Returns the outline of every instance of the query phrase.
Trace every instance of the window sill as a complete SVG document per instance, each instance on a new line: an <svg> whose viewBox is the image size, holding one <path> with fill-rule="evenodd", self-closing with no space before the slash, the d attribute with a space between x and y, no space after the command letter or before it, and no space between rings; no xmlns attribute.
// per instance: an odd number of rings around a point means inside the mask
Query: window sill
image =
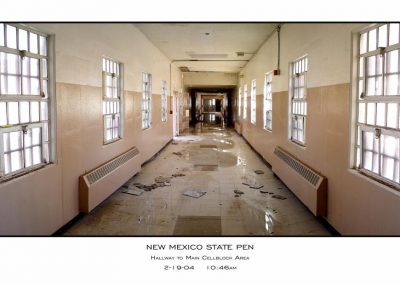
<svg viewBox="0 0 400 284"><path fill-rule="evenodd" d="M35 173L35 172L53 165L56 165L53 163L50 163L46 164L42 164L36 165L26 169L22 170L19 172L6 176L0 178L0 185L11 181L24 176Z"/></svg>
<svg viewBox="0 0 400 284"><path fill-rule="evenodd" d="M306 148L306 144L304 144L296 140L292 139L290 139L290 141L304 149Z"/></svg>
<svg viewBox="0 0 400 284"><path fill-rule="evenodd" d="M121 136L120 138L118 138L111 140L105 142L104 140L103 142L103 146L106 146L118 141L122 140Z"/></svg>
<svg viewBox="0 0 400 284"><path fill-rule="evenodd" d="M364 171L354 168L349 168L348 170L351 174L360 178L366 181L367 182L371 183L380 188L383 190L385 190L395 194L400 195L400 185L395 184L390 182L387 182L371 174L369 174Z"/></svg>

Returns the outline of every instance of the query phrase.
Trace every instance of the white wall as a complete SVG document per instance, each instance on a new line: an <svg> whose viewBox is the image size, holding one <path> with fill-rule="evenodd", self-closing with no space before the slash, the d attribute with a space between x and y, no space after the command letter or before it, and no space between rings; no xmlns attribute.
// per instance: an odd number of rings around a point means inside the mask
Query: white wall
<svg viewBox="0 0 400 284"><path fill-rule="evenodd" d="M272 83L273 101L273 125L272 132L263 129L263 95L264 74L276 68L277 60L277 35L275 34L262 46L258 52L242 71L243 77L241 85L247 84L249 89L252 79L257 79L257 125L250 124L250 96L248 96L247 120L238 119L242 126L242 134L249 142L273 167L277 158L273 152L276 146L282 147L311 167L318 171L328 179L328 210L327 221L342 234L381 235L400 234L400 192L395 190L358 173L350 167L349 158L353 150L350 145L351 121L352 116L351 112L352 90L351 86L352 32L360 28L360 24L284 24L281 31L281 75L273 77ZM307 74L307 113L306 147L302 147L290 141L288 137L289 85L288 71L290 62L306 54L308 55L309 67Z"/></svg>
<svg viewBox="0 0 400 284"><path fill-rule="evenodd" d="M236 86L238 78L236 73L212 72L183 72L183 82L186 87L200 87L205 86L203 87L211 86L209 87L216 86Z"/></svg>
<svg viewBox="0 0 400 284"><path fill-rule="evenodd" d="M133 146L138 146L143 162L148 159L164 146L172 137L172 116L168 115L168 122L161 122L161 80L167 81L169 90L172 82L172 90L182 89L182 80L181 71L172 65L172 77L170 83L170 62L133 24L33 24L37 29L55 36L55 52L57 115L56 119L57 129L57 163L18 178L0 184L0 235L11 234L47 235L54 232L78 214L78 179L80 175L122 153ZM124 64L124 134L122 140L103 146L102 111L102 55L114 58ZM148 72L152 74L153 84L153 124L151 129L141 130L141 72Z"/></svg>

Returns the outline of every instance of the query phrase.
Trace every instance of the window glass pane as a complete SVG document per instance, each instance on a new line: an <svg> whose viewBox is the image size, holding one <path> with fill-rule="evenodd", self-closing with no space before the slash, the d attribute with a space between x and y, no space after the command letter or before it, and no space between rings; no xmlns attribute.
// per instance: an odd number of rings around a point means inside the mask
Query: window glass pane
<svg viewBox="0 0 400 284"><path fill-rule="evenodd" d="M7 47L16 49L17 47L17 33L16 35L17 29L15 27L8 25L6 25L7 41Z"/></svg>
<svg viewBox="0 0 400 284"><path fill-rule="evenodd" d="M378 46L381 47L386 47L387 45L387 25L384 25L379 28L379 41Z"/></svg>
<svg viewBox="0 0 400 284"><path fill-rule="evenodd" d="M3 142L4 152L8 152L10 151L9 140L9 133L4 133L3 136Z"/></svg>
<svg viewBox="0 0 400 284"><path fill-rule="evenodd" d="M22 133L21 131L17 131L15 132L11 132L9 133L10 145L10 149L11 151L21 149L22 147Z"/></svg>
<svg viewBox="0 0 400 284"><path fill-rule="evenodd" d="M34 122L38 122L39 120L39 102L31 102L31 121Z"/></svg>
<svg viewBox="0 0 400 284"><path fill-rule="evenodd" d="M367 50L367 33L363 33L362 35L361 33L360 40L360 53L362 54L366 52Z"/></svg>
<svg viewBox="0 0 400 284"><path fill-rule="evenodd" d="M10 74L20 74L19 68L20 60L19 62L20 57L14 54L7 53L9 54L6 55L7 63L7 73Z"/></svg>
<svg viewBox="0 0 400 284"><path fill-rule="evenodd" d="M31 83L30 81L31 89L31 95L40 95L40 90L39 79L37 78L31 78Z"/></svg>
<svg viewBox="0 0 400 284"><path fill-rule="evenodd" d="M48 120L48 113L47 102L40 102L40 117L41 121L44 121Z"/></svg>
<svg viewBox="0 0 400 284"><path fill-rule="evenodd" d="M30 72L31 76L38 77L39 75L39 60L34 58L30 58Z"/></svg>
<svg viewBox="0 0 400 284"><path fill-rule="evenodd" d="M13 171L13 172L21 169L22 167L22 155L21 151L13 151L15 152L11 152L11 171Z"/></svg>
<svg viewBox="0 0 400 284"><path fill-rule="evenodd" d="M43 55L47 55L47 53L46 38L44 36L40 36L40 54Z"/></svg>
<svg viewBox="0 0 400 284"><path fill-rule="evenodd" d="M42 59L42 76L43 78L47 78L47 61L46 59Z"/></svg>
<svg viewBox="0 0 400 284"><path fill-rule="evenodd" d="M0 22L0 46L4 46L4 24L1 24Z"/></svg>
<svg viewBox="0 0 400 284"><path fill-rule="evenodd" d="M399 43L399 24L395 23L397 24L390 24L389 29L389 45L393 45Z"/></svg>
<svg viewBox="0 0 400 284"><path fill-rule="evenodd" d="M398 104L396 103L389 103L387 107L388 108L387 113L387 127L394 128L398 127L397 126L397 120L398 112L397 114L398 108Z"/></svg>
<svg viewBox="0 0 400 284"><path fill-rule="evenodd" d="M386 114L385 103L378 103L377 106L377 119L376 124L380 126L385 126L385 118Z"/></svg>
<svg viewBox="0 0 400 284"><path fill-rule="evenodd" d="M35 148L34 146L32 150L33 152L33 165L40 164L41 162L41 147L39 146L35 146Z"/></svg>
<svg viewBox="0 0 400 284"><path fill-rule="evenodd" d="M375 123L375 103L368 103L367 106L367 124L369 124L374 125Z"/></svg>
<svg viewBox="0 0 400 284"><path fill-rule="evenodd" d="M9 124L18 124L19 122L19 113L18 102L8 102L8 118Z"/></svg>
<svg viewBox="0 0 400 284"><path fill-rule="evenodd" d="M32 166L32 150L31 148L27 148L26 150L25 148L25 156L24 154L25 160L25 166L28 167Z"/></svg>
<svg viewBox="0 0 400 284"><path fill-rule="evenodd" d="M361 123L365 123L365 103L359 103L359 111L358 109L359 115L358 122Z"/></svg>
<svg viewBox="0 0 400 284"><path fill-rule="evenodd" d="M369 40L368 51L371 51L376 50L377 40L377 36L376 29L372 29L374 30L369 31L368 42Z"/></svg>
<svg viewBox="0 0 400 284"><path fill-rule="evenodd" d="M29 102L20 102L20 121L21 123L25 123L29 122Z"/></svg>
<svg viewBox="0 0 400 284"><path fill-rule="evenodd" d="M33 145L37 145L40 144L40 128L33 128L32 131L32 143Z"/></svg>
<svg viewBox="0 0 400 284"><path fill-rule="evenodd" d="M386 54L387 60L387 73L399 72L398 71L399 63L398 58L399 50L394 50Z"/></svg>
<svg viewBox="0 0 400 284"><path fill-rule="evenodd" d="M37 54L38 52L38 35L34 33L30 32L30 52L35 53Z"/></svg>
<svg viewBox="0 0 400 284"><path fill-rule="evenodd" d="M8 125L7 124L7 118L6 107L6 103L4 102L0 102L0 126Z"/></svg>
<svg viewBox="0 0 400 284"><path fill-rule="evenodd" d="M20 29L18 30L19 42L19 50L28 50L28 32L22 29Z"/></svg>
<svg viewBox="0 0 400 284"><path fill-rule="evenodd" d="M385 78L386 82L386 95L393 96L398 95L398 83L399 85L398 79L399 79L398 75L390 75Z"/></svg>

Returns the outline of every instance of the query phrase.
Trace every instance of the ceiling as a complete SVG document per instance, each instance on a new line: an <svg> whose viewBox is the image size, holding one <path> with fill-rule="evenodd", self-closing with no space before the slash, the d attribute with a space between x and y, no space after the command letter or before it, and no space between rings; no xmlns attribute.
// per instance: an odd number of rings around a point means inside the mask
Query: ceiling
<svg viewBox="0 0 400 284"><path fill-rule="evenodd" d="M184 23L168 23L152 24L145 23L141 24L135 24L147 37L152 43L156 46L178 67L188 67L190 71L205 71L235 73L239 72L258 49L272 33L276 25L271 23L266 24L252 23L192 23L188 24ZM242 52L244 56L238 56L236 52Z"/></svg>

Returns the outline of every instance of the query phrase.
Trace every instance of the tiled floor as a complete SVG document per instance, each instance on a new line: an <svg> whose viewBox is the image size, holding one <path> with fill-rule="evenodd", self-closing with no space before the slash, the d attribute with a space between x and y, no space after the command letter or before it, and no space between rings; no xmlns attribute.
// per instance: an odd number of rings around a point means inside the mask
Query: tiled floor
<svg viewBox="0 0 400 284"><path fill-rule="evenodd" d="M169 177L173 174L181 173L186 176L171 178L171 186L160 187L136 196L124 193L120 189L88 215L86 215L64 233L67 235L248 235L312 235L325 236L330 234L278 179L274 177L272 172L235 131L209 127L195 130L176 138L174 143L168 145L155 159L143 166L142 171L126 184L139 182L148 185L154 183L154 179L159 176ZM208 192L201 197L195 198L182 195L186 190L202 190ZM260 189L252 189L242 183L256 183L264 187ZM238 196L233 190L241 190L244 194ZM254 170L262 170L265 174L255 174ZM277 199L280 195L287 199ZM269 192L262 194L259 190Z"/></svg>

